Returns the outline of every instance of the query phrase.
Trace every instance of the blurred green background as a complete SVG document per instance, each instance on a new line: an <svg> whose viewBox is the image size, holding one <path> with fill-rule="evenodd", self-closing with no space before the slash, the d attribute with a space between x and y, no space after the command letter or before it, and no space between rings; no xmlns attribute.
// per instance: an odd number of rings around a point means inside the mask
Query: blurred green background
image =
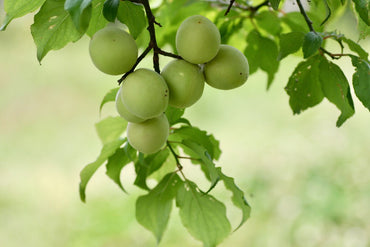
<svg viewBox="0 0 370 247"><path fill-rule="evenodd" d="M79 173L84 165L94 160L99 153L101 145L95 132L94 125L101 117L116 114L112 103L106 106L100 118L98 110L100 101L108 90L116 86L116 77L103 74L93 67L88 54L88 37L61 50L50 52L40 66L36 58L36 51L29 29L33 16L26 16L11 23L7 31L0 34L0 247L81 247L156 246L154 236L136 222L134 207L137 196L145 192L133 186L134 172L132 165L124 169L122 175L123 186L130 192L126 195L106 176L104 167L93 177L87 189L87 203L83 204L79 199L78 191ZM252 216L243 227L228 237L220 246L286 247L290 246L361 247L370 247L370 113L355 99L356 114L340 128L335 127L336 120L340 113L335 106L326 101L298 116L293 116L288 104L288 97L283 89L298 60L294 58L287 58L281 64L278 75L270 90L266 92L266 75L259 72L250 77L245 85L237 90L221 91L206 87L202 99L185 113L193 124L214 134L220 142L223 152L219 164L227 175L235 177L237 183L246 193L247 198L252 207ZM160 247L189 246L201 246L200 242L193 239L181 225L178 215L175 209ZM228 212L233 226L237 226L241 215L228 201ZM337 62L346 67L345 73L350 79L353 72L349 59L345 58ZM214 195L226 202L230 197L219 184ZM191 179L193 170L190 164L185 164L184 170ZM350 21L346 30L353 35ZM194 173L194 180L200 179Z"/></svg>

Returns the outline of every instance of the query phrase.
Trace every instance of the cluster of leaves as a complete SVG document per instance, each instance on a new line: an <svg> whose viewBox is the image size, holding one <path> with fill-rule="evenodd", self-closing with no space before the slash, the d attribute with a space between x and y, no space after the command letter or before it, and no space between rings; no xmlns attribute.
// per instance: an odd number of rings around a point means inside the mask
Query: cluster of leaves
<svg viewBox="0 0 370 247"><path fill-rule="evenodd" d="M340 126L355 113L350 85L340 67L330 60L350 58L355 69L352 80L353 90L364 106L370 110L370 67L367 52L357 43L337 32L327 29L331 19L340 17L346 10L357 14L360 34L359 39L365 39L369 33L369 3L365 0L311 0L308 8L303 8L300 0L295 0L296 5L289 6L289 1L271 0L260 2L240 0L231 1L223 0L162 0L160 4L151 8L148 0L4 0L6 17L0 29L4 31L12 20L37 10L31 30L37 49L37 58L40 63L49 51L59 49L71 42L77 42L84 34L91 36L110 22L119 22L124 24L141 48L146 48L140 59L147 55L151 49L162 55L169 55L158 47L169 45L175 50L175 37L177 28L184 19L190 15L201 14L213 19L219 28L223 43L238 41L235 46L244 51L250 65L250 75L259 69L267 73L267 89L273 82L281 61L289 55L299 55L303 59L294 70L285 87L293 113L297 114L318 104L325 98L337 106L341 112L336 125ZM201 240L205 246L215 246L230 233L231 227L226 215L226 207L209 193L221 180L227 190L231 191L232 201L242 212L242 219L239 227L246 221L250 214L250 207L242 192L235 183L233 178L226 176L215 163L219 159L221 152L218 141L212 135L191 125L189 121L183 117L184 111L169 107L166 113L171 125L171 133L166 147L157 153L150 155L139 153L129 145L124 135L128 123L120 117L107 117L95 125L103 147L97 159L85 167L81 172L80 195L82 201L86 200L86 186L97 169L105 164L107 175L125 192L120 176L123 169L129 164L133 164L136 172L135 185L148 192L136 201L136 215L138 222L153 233L159 242L167 225L174 200L179 210L180 216L184 225L195 238ZM203 190L186 176L186 170L179 162L186 158L199 167L209 182L209 188ZM106 94L100 106L100 111L107 102L114 101L118 87ZM329 39L338 43L340 52L332 53L324 48ZM151 178L155 178L158 182L154 188L150 188L146 181ZM157 72L160 64L153 64ZM158 59L153 59L154 63L158 63Z"/></svg>
<svg viewBox="0 0 370 247"><path fill-rule="evenodd" d="M96 130L103 144L101 152L97 159L85 167L81 172L80 195L82 201L86 200L85 190L89 181L98 168L106 163L106 174L125 192L120 177L123 168L129 164L134 164L136 175L135 185L148 192L144 195L139 197L136 202L136 217L139 223L152 232L159 243L167 226L174 201L179 209L179 213L183 224L195 238L201 240L205 246L215 246L230 234L231 226L226 216L226 206L209 193L221 180L226 188L231 192L233 204L242 211L242 218L238 228L250 217L250 207L245 198L242 190L235 184L234 179L225 175L220 168L215 165L221 154L218 141L211 135L191 125L187 119L183 118L184 111L170 106L165 113L171 125L171 133L166 147L155 154L147 155L138 152L130 146L126 138L121 137L127 126L127 122L120 117L107 117L96 124ZM185 176L186 172L180 163L180 159L188 159L195 165L199 165L209 183L209 188L205 191L201 190L196 184ZM107 102L114 101L118 89L116 88L107 93L102 102L101 109ZM149 188L147 182L149 178L156 179L159 183L153 188ZM189 156L180 156L181 153Z"/></svg>

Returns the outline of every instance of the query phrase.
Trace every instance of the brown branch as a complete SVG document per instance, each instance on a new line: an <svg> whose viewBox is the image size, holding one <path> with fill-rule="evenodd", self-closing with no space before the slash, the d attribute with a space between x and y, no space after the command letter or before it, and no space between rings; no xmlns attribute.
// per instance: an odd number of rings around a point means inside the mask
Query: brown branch
<svg viewBox="0 0 370 247"><path fill-rule="evenodd" d="M228 16L227 15L230 11L235 1L236 0L230 0L230 4L229 4L227 9L224 15L224 16Z"/></svg>
<svg viewBox="0 0 370 247"><path fill-rule="evenodd" d="M316 33L316 32L313 27L313 23L309 17L308 16L301 2L301 0L296 0L297 3L300 10L300 12L304 18L309 28L309 30L315 33Z"/></svg>
<svg viewBox="0 0 370 247"><path fill-rule="evenodd" d="M132 68L121 77L118 81L120 85L124 79L131 73L135 70L138 65L146 56L152 49L153 51L153 66L154 70L158 73L160 73L159 59L159 55L167 56L170 57L178 59L182 59L181 56L168 52L164 51L158 47L157 41L156 38L155 25L162 27L160 23L156 21L151 9L150 5L148 0L128 0L128 1L140 4L142 4L145 10L146 15L147 17L148 25L147 29L150 35L150 41L147 47L142 54L138 57L136 62Z"/></svg>

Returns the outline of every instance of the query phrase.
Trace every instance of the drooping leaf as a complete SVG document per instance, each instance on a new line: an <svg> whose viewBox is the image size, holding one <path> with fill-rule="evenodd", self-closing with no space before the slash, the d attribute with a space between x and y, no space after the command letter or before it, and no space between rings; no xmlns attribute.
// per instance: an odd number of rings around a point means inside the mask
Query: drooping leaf
<svg viewBox="0 0 370 247"><path fill-rule="evenodd" d="M355 56L351 56L353 66L356 68L356 72L353 75L352 80L355 93L357 97L368 110L370 111L370 66L368 62L362 59Z"/></svg>
<svg viewBox="0 0 370 247"><path fill-rule="evenodd" d="M253 74L259 68L268 73L268 79L267 88L269 88L279 67L278 54L278 48L276 43L272 40L266 37L263 37L257 30L253 30L248 34L247 41L247 46L244 52L249 62L250 68L250 74Z"/></svg>
<svg viewBox="0 0 370 247"><path fill-rule="evenodd" d="M127 121L122 118L118 116L116 117L112 117L110 116L106 118L95 124L96 130L100 139L104 145L105 144L108 143L119 138L121 135L126 129L127 125Z"/></svg>
<svg viewBox="0 0 370 247"><path fill-rule="evenodd" d="M358 22L359 38L359 40L364 39L366 39L370 34L370 27L361 19L359 19Z"/></svg>
<svg viewBox="0 0 370 247"><path fill-rule="evenodd" d="M206 177L209 179L211 183L210 190L216 185L220 178L215 165L213 161L206 148L202 146L191 140L183 140L182 143L185 146L195 153L199 158L201 161L200 163L202 167L202 171L205 172Z"/></svg>
<svg viewBox="0 0 370 247"><path fill-rule="evenodd" d="M180 188L177 194L176 200L176 204L178 208L182 223L188 230L193 237L203 242L205 247L215 247L230 233L231 227L226 215L226 208L222 203L210 195L201 193L197 189L196 185L192 181L187 181Z"/></svg>
<svg viewBox="0 0 370 247"><path fill-rule="evenodd" d="M319 55L310 58L298 64L294 71L290 77L287 85L285 89L287 93L290 97L289 99L289 103L294 114L298 114L302 111L310 107L312 107L318 104L323 100L324 96L321 87L319 79L319 70L318 65L320 61L319 59Z"/></svg>
<svg viewBox="0 0 370 247"><path fill-rule="evenodd" d="M361 59L367 60L369 55L359 44L355 42L350 39L343 37L342 38L342 39L348 46L352 51L357 53Z"/></svg>
<svg viewBox="0 0 370 247"><path fill-rule="evenodd" d="M120 0L107 0L104 2L103 9L103 14L106 20L107 20L110 22L114 22L117 16L119 6L120 2Z"/></svg>
<svg viewBox="0 0 370 247"><path fill-rule="evenodd" d="M92 9L92 5L91 4L92 0L66 0L65 3L64 7L66 11L68 11L72 18L73 22L78 30L83 33L85 32L89 24L91 16Z"/></svg>
<svg viewBox="0 0 370 247"><path fill-rule="evenodd" d="M31 0L33 1L27 0L4 0L4 9L6 13L6 15L5 19L3 23L0 27L0 31L4 31L8 25L13 19L21 17L38 9L46 0Z"/></svg>
<svg viewBox="0 0 370 247"><path fill-rule="evenodd" d="M138 198L136 202L136 218L138 222L153 233L157 239L157 243L159 243L167 226L172 208L173 200L176 196L178 190L183 183L179 176L175 173L169 173L164 177L156 187L147 194Z"/></svg>
<svg viewBox="0 0 370 247"><path fill-rule="evenodd" d="M66 44L70 42L74 42L80 39L82 35L75 27L71 18L68 12L64 8L64 0L47 0L41 8L39 12L35 15L34 20L34 24L31 25L31 32L35 43L37 47L37 58L40 63L46 54L51 50L55 50L63 48Z"/></svg>
<svg viewBox="0 0 370 247"><path fill-rule="evenodd" d="M280 1L281 0L269 0L269 1L271 5L274 10L278 10L279 5Z"/></svg>
<svg viewBox="0 0 370 247"><path fill-rule="evenodd" d="M103 10L104 0L93 0L92 3L92 14L88 28L86 32L88 36L89 35L91 37L99 30L103 28L107 25L108 21L105 18L103 14Z"/></svg>
<svg viewBox="0 0 370 247"><path fill-rule="evenodd" d="M312 32L308 32L304 37L302 49L304 56L304 58L307 58L315 54L321 46L323 41L323 39L320 35L316 33L311 31Z"/></svg>
<svg viewBox="0 0 370 247"><path fill-rule="evenodd" d="M98 168L111 156L115 153L118 148L127 140L125 139L119 139L105 144L102 149L100 154L97 159L93 162L85 166L81 172L80 173L80 182L79 189L80 197L81 201L85 202L86 200L86 187L89 181Z"/></svg>
<svg viewBox="0 0 370 247"><path fill-rule="evenodd" d="M146 16L142 5L140 5L133 3L129 1L121 1L120 5L119 6L117 16L118 20L126 25L129 29L130 33L133 37L135 39L138 37L145 28L147 24L146 20Z"/></svg>
<svg viewBox="0 0 370 247"><path fill-rule="evenodd" d="M355 7L355 8L359 16L364 22L365 23L369 26L370 26L370 5L368 0L352 0L353 3L354 1Z"/></svg>
<svg viewBox="0 0 370 247"><path fill-rule="evenodd" d="M297 52L302 46L304 37L304 33L302 32L289 32L291 33L281 34L280 37L280 49L278 57L278 60L281 60L290 54Z"/></svg>
<svg viewBox="0 0 370 247"><path fill-rule="evenodd" d="M117 149L115 153L111 156L108 159L108 161L106 165L106 172L107 176L111 178L125 193L126 191L122 185L120 178L121 172L121 171L125 166L131 162L130 158L129 158L127 153L125 147L123 148ZM128 145L126 142L126 146Z"/></svg>
<svg viewBox="0 0 370 247"><path fill-rule="evenodd" d="M139 155L139 158L137 162L135 162L135 171L137 176L135 180L134 184L139 187L146 190L150 190L149 189L146 182L147 177L160 168L164 163L167 159L169 155L169 150L167 149L162 149L162 150L154 154L144 156L141 152Z"/></svg>
<svg viewBox="0 0 370 247"><path fill-rule="evenodd" d="M209 134L208 135L206 131L203 131L196 127L184 126L176 130L172 133L182 138L183 139L187 139L192 141L204 147L207 151L211 158L212 159L218 160L220 156L221 152L220 148L219 147L219 143L213 136Z"/></svg>
<svg viewBox="0 0 370 247"><path fill-rule="evenodd" d="M242 210L242 218L241 222L237 228L234 230L236 230L241 227L250 216L251 210L251 208L244 196L244 192L235 184L234 178L226 176L226 175L222 173L221 168L217 168L220 178L223 182L226 188L227 189L232 192L232 201L234 205Z"/></svg>
<svg viewBox="0 0 370 247"><path fill-rule="evenodd" d="M291 31L300 32L309 32L309 30L305 21L301 14L299 12L293 11L295 12L291 12L287 13L281 18L284 23L288 25L291 30Z"/></svg>
<svg viewBox="0 0 370 247"><path fill-rule="evenodd" d="M341 112L341 114L338 119L336 124L338 128L350 117L354 114L354 107L352 99L348 82L345 76L340 67L324 58L322 58L319 67L320 72L319 75L322 90L326 98L331 102L336 105Z"/></svg>
<svg viewBox="0 0 370 247"><path fill-rule="evenodd" d="M119 87L118 87L111 89L104 97L100 105L99 109L100 113L102 109L105 104L109 102L115 102L115 100L117 93L119 89Z"/></svg>

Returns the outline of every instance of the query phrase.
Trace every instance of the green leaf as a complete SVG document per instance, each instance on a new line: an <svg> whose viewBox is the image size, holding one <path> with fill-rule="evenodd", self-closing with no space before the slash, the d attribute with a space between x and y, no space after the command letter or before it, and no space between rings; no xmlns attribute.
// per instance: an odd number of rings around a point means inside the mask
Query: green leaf
<svg viewBox="0 0 370 247"><path fill-rule="evenodd" d="M89 26L86 32L91 38L98 30L99 30L103 28L107 25L108 21L105 18L102 11L103 10L103 6L104 0L93 0L92 3L92 15L90 21Z"/></svg>
<svg viewBox="0 0 370 247"><path fill-rule="evenodd" d="M278 48L276 43L272 40L266 37L263 37L257 30L253 30L248 34L247 41L247 46L244 52L249 62L250 68L250 74L253 74L259 68L268 73L268 79L267 88L269 88L279 67L278 54Z"/></svg>
<svg viewBox="0 0 370 247"><path fill-rule="evenodd" d="M122 185L120 178L121 171L125 166L131 162L130 158L129 158L125 148L128 145L126 142L126 146L122 148L116 150L115 154L109 157L106 166L107 171L106 172L107 176L111 178L124 192L126 192Z"/></svg>
<svg viewBox="0 0 370 247"><path fill-rule="evenodd" d="M359 19L358 22L359 38L359 40L364 39L366 39L370 34L370 27L361 19Z"/></svg>
<svg viewBox="0 0 370 247"><path fill-rule="evenodd" d="M367 60L369 55L360 45L350 39L343 37L342 36L342 41L344 41L352 51L357 53L361 59Z"/></svg>
<svg viewBox="0 0 370 247"><path fill-rule="evenodd" d="M115 100L117 93L119 89L119 87L118 87L111 89L104 97L100 105L99 109L100 113L102 109L105 104L109 102L115 102Z"/></svg>
<svg viewBox="0 0 370 247"><path fill-rule="evenodd" d="M122 118L118 116L116 117L112 117L110 116L106 118L95 124L96 130L100 139L104 145L105 144L108 143L119 138L121 135L126 129L127 125L127 121Z"/></svg>
<svg viewBox="0 0 370 247"><path fill-rule="evenodd" d="M281 0L269 0L270 3L274 10L278 10L279 5L280 1Z"/></svg>
<svg viewBox="0 0 370 247"><path fill-rule="evenodd" d="M37 9L46 1L44 0L31 0L33 1L27 0L5 0L4 3L4 9L6 13L6 16L4 22L0 27L0 31L4 31L8 25L13 19L21 17L36 10Z"/></svg>
<svg viewBox="0 0 370 247"><path fill-rule="evenodd" d="M127 140L125 139L119 139L105 144L102 149L100 154L97 159L93 162L89 164L84 167L80 174L80 182L79 189L80 197L81 201L85 202L86 200L86 195L85 193L86 187L89 181L98 168L111 156L115 153L118 148Z"/></svg>
<svg viewBox="0 0 370 247"><path fill-rule="evenodd" d="M140 5L133 3L129 1L121 1L121 2L119 6L117 16L118 20L126 25L129 29L130 33L133 37L135 39L138 37L145 28L147 26L146 17L144 10L142 5Z"/></svg>
<svg viewBox="0 0 370 247"><path fill-rule="evenodd" d="M210 195L201 193L197 189L195 184L191 181L187 181L180 188L177 194L176 202L183 225L185 226L193 237L203 242L205 247L214 247L220 243L225 237L229 235L231 228L230 224L226 216L226 207L219 201Z"/></svg>
<svg viewBox="0 0 370 247"><path fill-rule="evenodd" d="M350 117L354 114L354 108L349 86L348 82L345 76L340 67L324 58L322 58L319 66L320 74L320 79L322 90L326 98L331 102L336 105L341 112L341 114L338 119L336 124L338 128Z"/></svg>
<svg viewBox="0 0 370 247"><path fill-rule="evenodd" d="M65 3L64 7L66 11L68 11L72 18L74 24L77 29L81 32L85 32L88 26L91 16L92 8L91 1L93 0L66 0Z"/></svg>
<svg viewBox="0 0 370 247"><path fill-rule="evenodd" d="M369 63L362 59L355 56L351 56L353 66L356 68L356 72L353 75L352 80L355 93L357 97L368 110L370 111L370 67Z"/></svg>
<svg viewBox="0 0 370 247"><path fill-rule="evenodd" d="M119 6L120 2L120 0L107 0L104 2L103 9L103 14L106 20L111 21L109 22L114 22L117 16Z"/></svg>
<svg viewBox="0 0 370 247"><path fill-rule="evenodd" d="M304 56L304 58L307 58L315 54L321 46L323 41L323 39L320 35L316 33L311 31L312 32L308 32L304 37L302 49Z"/></svg>
<svg viewBox="0 0 370 247"><path fill-rule="evenodd" d="M147 177L159 169L164 164L167 159L169 155L169 151L168 149L164 149L154 154L144 156L141 152L139 155L139 158L137 162L135 162L135 171L137 175L134 184L143 189L148 190L150 189L147 185L146 181Z"/></svg>
<svg viewBox="0 0 370 247"><path fill-rule="evenodd" d="M265 30L266 31L270 34L274 35L278 35L281 31L282 30L281 25L281 21L276 12L272 11L263 11L259 13L254 17L257 22L258 26Z"/></svg>
<svg viewBox="0 0 370 247"><path fill-rule="evenodd" d="M202 146L191 140L184 140L183 139L182 144L194 152L199 158L202 162L200 163L202 167L202 169L205 173L206 177L210 180L211 184L209 191L210 190L216 185L220 178L215 165L213 161L206 148Z"/></svg>
<svg viewBox="0 0 370 247"><path fill-rule="evenodd" d="M206 131L203 131L196 127L184 126L176 130L172 133L175 135L181 137L181 139L187 139L192 141L204 147L207 151L211 157L211 159L213 159L218 160L220 156L221 152L220 148L219 147L219 143L212 135L208 135Z"/></svg>
<svg viewBox="0 0 370 247"><path fill-rule="evenodd" d="M319 70L318 65L320 61L319 55L312 57L305 61L299 63L290 77L287 85L285 89L287 93L290 97L289 99L289 103L294 114L298 114L302 111L310 107L312 107L318 104L323 100L324 96L321 87L319 79Z"/></svg>
<svg viewBox="0 0 370 247"><path fill-rule="evenodd" d="M308 32L309 30L306 23L300 12L293 11L295 12L289 12L282 16L282 21L288 25L291 30L291 31L300 32Z"/></svg>
<svg viewBox="0 0 370 247"><path fill-rule="evenodd" d="M74 42L80 39L82 35L75 27L71 18L68 12L64 10L64 0L47 0L41 8L39 12L35 15L34 20L34 24L31 25L31 32L35 43L37 47L37 58L40 63L46 54L51 50L55 50L63 48L66 44L70 42Z"/></svg>
<svg viewBox="0 0 370 247"><path fill-rule="evenodd" d="M302 46L303 41L304 37L304 33L302 32L289 32L291 33L281 34L280 37L280 49L278 57L278 60L281 60L290 54L297 52Z"/></svg>
<svg viewBox="0 0 370 247"><path fill-rule="evenodd" d="M354 1L355 7L355 8L358 14L363 21L369 26L370 26L370 22L369 11L370 7L369 4L369 0L352 0L353 3Z"/></svg>
<svg viewBox="0 0 370 247"><path fill-rule="evenodd" d="M223 182L226 188L227 189L232 192L232 201L234 205L242 210L242 218L241 222L237 228L234 230L236 230L241 227L250 216L251 210L251 208L244 196L244 192L235 184L234 178L226 176L226 175L222 173L221 168L217 168L220 178Z"/></svg>
<svg viewBox="0 0 370 247"><path fill-rule="evenodd" d="M179 176L175 173L170 173L165 176L157 186L147 194L138 198L136 202L136 218L138 222L153 233L157 239L157 243L159 243L167 226L172 208L173 202L178 190L183 183Z"/></svg>
<svg viewBox="0 0 370 247"><path fill-rule="evenodd" d="M185 109L181 109L170 106L169 105L165 112L167 118L169 122L170 126L172 126L178 123L180 123L179 122L185 111Z"/></svg>

